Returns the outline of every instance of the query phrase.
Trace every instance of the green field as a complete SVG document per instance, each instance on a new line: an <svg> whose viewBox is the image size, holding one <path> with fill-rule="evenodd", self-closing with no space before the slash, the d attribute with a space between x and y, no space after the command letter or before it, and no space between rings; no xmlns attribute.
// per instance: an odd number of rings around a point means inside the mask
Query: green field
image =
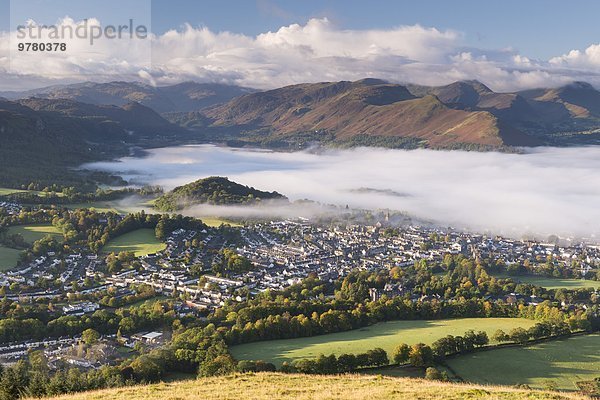
<svg viewBox="0 0 600 400"><path fill-rule="evenodd" d="M0 186L0 196L4 196L9 195L14 193L25 192L24 190L13 189L9 188L1 188Z"/></svg>
<svg viewBox="0 0 600 400"><path fill-rule="evenodd" d="M27 243L32 243L48 235L52 235L59 239L63 237L61 232L55 227L49 224L42 224L38 225L27 225L13 226L9 228L9 234L21 234Z"/></svg>
<svg viewBox="0 0 600 400"><path fill-rule="evenodd" d="M164 243L159 242L155 235L155 231L152 229L139 229L120 236L110 241L102 250L103 253L117 253L123 251L132 251L138 256L146 255L160 251L166 247Z"/></svg>
<svg viewBox="0 0 600 400"><path fill-rule="evenodd" d="M9 269L15 267L19 258L21 251L1 246L0 245L0 271L4 271Z"/></svg>
<svg viewBox="0 0 600 400"><path fill-rule="evenodd" d="M237 359L260 359L280 365L282 362L305 358L313 358L321 354L361 353L380 346L391 355L394 348L401 343L413 344L420 342L430 344L439 338L448 335L461 335L469 329L486 331L490 337L498 329L509 331L513 328L520 326L526 328L534 325L535 321L523 319L499 318L466 318L462 319L417 321L394 321L379 323L372 326L354 330L325 335L303 338L257 342L230 347L232 355Z"/></svg>
<svg viewBox="0 0 600 400"><path fill-rule="evenodd" d="M600 281L596 281L579 279L564 279L533 276L520 276L498 275L494 275L498 278L511 278L513 281L537 285L549 289L555 289L564 288L573 289L589 287L594 288L600 288Z"/></svg>
<svg viewBox="0 0 600 400"><path fill-rule="evenodd" d="M233 227L241 227L242 225L222 219L218 217L200 217L203 223L204 223L210 227L218 227L222 224L230 225Z"/></svg>
<svg viewBox="0 0 600 400"><path fill-rule="evenodd" d="M35 194L39 196L44 197L48 195L50 193L40 191L30 190L15 189L9 188L4 188L0 187L0 196L5 196L18 193L28 193ZM60 197L64 194L61 193L56 193L57 196Z"/></svg>
<svg viewBox="0 0 600 400"><path fill-rule="evenodd" d="M131 197L126 200L102 201L98 201L83 203L73 203L63 205L67 208L72 209L88 208L86 209L94 209L99 212L113 212L121 214L133 213L142 211L142 210L148 213L154 213L157 211L151 207L152 200L148 200L147 198L135 197Z"/></svg>
<svg viewBox="0 0 600 400"><path fill-rule="evenodd" d="M567 390L576 390L575 382L600 377L600 334L594 334L538 344L523 348L517 347L480 352L447 360L448 365L464 380L480 383L505 385L526 384L536 388L545 388L550 381L555 384L558 389Z"/></svg>

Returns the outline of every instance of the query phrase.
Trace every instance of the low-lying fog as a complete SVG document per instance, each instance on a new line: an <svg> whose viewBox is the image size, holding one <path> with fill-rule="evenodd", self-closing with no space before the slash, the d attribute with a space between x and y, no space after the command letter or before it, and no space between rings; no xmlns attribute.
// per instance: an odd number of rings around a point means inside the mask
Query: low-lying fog
<svg viewBox="0 0 600 400"><path fill-rule="evenodd" d="M529 150L524 154L515 154L450 151L415 150L411 151L364 148L349 150L329 150L316 153L306 152L284 153L258 150L238 149L202 145L155 149L143 158L126 157L117 162L88 163L85 167L118 173L137 184L158 184L168 189L211 175L226 176L237 182L264 190L281 192L292 200L305 199L357 208L388 209L404 211L415 217L434 221L441 224L514 236L526 234L592 236L599 233L600 211L600 147L566 148L541 148Z"/></svg>

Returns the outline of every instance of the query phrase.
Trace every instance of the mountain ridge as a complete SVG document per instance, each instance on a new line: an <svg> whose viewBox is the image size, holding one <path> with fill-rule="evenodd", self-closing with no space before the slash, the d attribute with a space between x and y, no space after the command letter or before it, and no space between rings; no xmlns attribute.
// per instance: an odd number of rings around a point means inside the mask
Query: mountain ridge
<svg viewBox="0 0 600 400"><path fill-rule="evenodd" d="M19 92L0 92L0 96L13 100L20 100L32 97L51 99L66 99L89 104L102 105L112 105L121 106L133 102L139 103L153 109L159 113L193 111L219 103L227 101L237 96L254 91L254 89L231 85L212 83L201 83L189 81L167 86L154 86L139 82L114 81L105 83L86 82L69 85L59 85Z"/></svg>
<svg viewBox="0 0 600 400"><path fill-rule="evenodd" d="M299 136L312 132L311 138L319 141L319 135L334 137L331 141L344 140L360 135L418 140L423 147L450 148L461 144L494 148L513 146L561 145L562 133L583 131L600 126L600 92L586 84L574 84L555 89L545 89L531 92L497 93L479 81L461 81L438 87L394 84L374 79L351 82L347 81L300 84L239 96L225 103L206 108L191 118L197 117L203 128L212 127L277 139ZM587 135L575 138L587 140L600 138ZM193 121L183 119L186 126L194 126Z"/></svg>

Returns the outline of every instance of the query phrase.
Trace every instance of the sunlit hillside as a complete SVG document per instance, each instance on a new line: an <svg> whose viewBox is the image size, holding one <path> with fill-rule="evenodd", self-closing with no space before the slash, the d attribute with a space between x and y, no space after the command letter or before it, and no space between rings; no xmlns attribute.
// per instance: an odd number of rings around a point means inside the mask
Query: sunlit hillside
<svg viewBox="0 0 600 400"><path fill-rule="evenodd" d="M267 399L272 400L283 399L316 400L337 399L352 400L375 399L418 399L422 400L439 399L449 400L476 399L526 399L535 400L587 399L576 394L536 391L495 386L480 386L444 383L414 379L353 375L332 376L292 375L276 373L260 373L236 375L177 382L98 391L57 397L52 399L59 400L183 400L208 399Z"/></svg>

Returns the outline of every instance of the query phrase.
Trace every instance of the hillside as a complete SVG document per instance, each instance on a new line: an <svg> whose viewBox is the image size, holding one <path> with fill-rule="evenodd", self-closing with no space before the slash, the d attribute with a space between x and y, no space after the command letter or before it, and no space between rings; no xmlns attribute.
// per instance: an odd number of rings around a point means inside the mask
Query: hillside
<svg viewBox="0 0 600 400"><path fill-rule="evenodd" d="M510 399L549 400L586 399L584 397L573 394L517 389L507 387L454 384L416 379L353 375L325 376L289 375L277 373L260 373L220 377L115 389L53 397L54 400L174 400L217 399L301 399L309 400L341 399L350 400L377 399L427 400L436 399L454 400L473 399Z"/></svg>
<svg viewBox="0 0 600 400"><path fill-rule="evenodd" d="M87 83L46 88L22 93L5 92L3 97L22 98L16 101L0 100L0 186L20 187L34 181L44 187L54 183L72 185L82 180L70 168L89 161L110 159L129 154L132 148L145 148L204 142L292 149L306 148L316 143L324 146L341 147L374 146L383 147L494 150L514 146L562 146L600 144L600 92L589 84L577 82L559 88L530 90L512 93L496 93L478 81L462 81L439 87L391 84L378 79L365 79L355 82L346 81L299 84L261 92L234 86L188 82L172 86L154 87L135 82Z"/></svg>
<svg viewBox="0 0 600 400"><path fill-rule="evenodd" d="M438 148L474 147L495 148L506 146L562 145L573 140L598 140L595 136L586 135L562 137L563 132L583 132L599 125L600 107L600 93L588 84L576 83L561 88L515 93L496 93L478 81L462 81L439 87L391 84L374 78L353 82L330 82L294 85L268 91L245 95L234 99L227 103L206 109L199 115L181 116L177 122L189 127L209 125L207 119L213 127L263 138L293 141L300 138L336 144L361 140L359 144L370 144L400 138L413 140L400 143Z"/></svg>
<svg viewBox="0 0 600 400"><path fill-rule="evenodd" d="M0 95L13 100L34 97L52 99L66 99L78 102L100 105L111 105L122 106L132 102L136 102L151 108L159 113L172 112L188 112L231 100L232 98L254 91L251 89L228 85L208 83L186 82L174 85L156 87L137 82L119 82L99 83L87 82L80 84L57 86L22 92L5 92Z"/></svg>
<svg viewBox="0 0 600 400"><path fill-rule="evenodd" d="M86 162L126 155L129 150L127 145L169 144L174 137L183 137L187 132L182 128L168 122L154 111L137 103L127 104L121 107L113 106L100 106L64 100L53 100L32 98L18 102L0 101L0 181L2 185L17 186L31 182L39 182L43 185L60 184L71 185L79 182L82 178L68 169Z"/></svg>
<svg viewBox="0 0 600 400"><path fill-rule="evenodd" d="M338 141L358 135L393 137L411 137L434 147L445 147L458 143L465 143L496 147L506 144L513 145L524 145L533 142L525 135L505 141L497 120L491 113L483 111L469 112L448 107L434 96L414 97L404 86L387 84L380 81L367 81L324 83L296 85L270 91L246 95L235 99L226 104L209 109L204 113L213 120L213 126L242 126L248 129L265 130L275 137L284 137L299 133L311 132L332 133Z"/></svg>
<svg viewBox="0 0 600 400"><path fill-rule="evenodd" d="M202 204L222 205L243 204L255 204L264 200L283 200L287 198L276 192L267 192L233 182L224 177L208 177L176 188L160 197L154 203L155 207L164 211L174 211L195 205Z"/></svg>
<svg viewBox="0 0 600 400"><path fill-rule="evenodd" d="M296 85L270 91L246 95L235 99L228 103L205 110L205 115L213 120L213 126L241 126L248 130L263 130L276 137L284 138L294 134L310 132L333 135L337 141L348 140L359 135L365 135L374 137L411 138L428 147L454 147L461 144L494 147L506 145L536 145L539 141L500 120L498 116L486 109L472 109L454 107L456 101L473 102L467 94L443 95L437 92L412 94L406 86L390 84L377 80L370 79L354 82L339 82Z"/></svg>
<svg viewBox="0 0 600 400"><path fill-rule="evenodd" d="M574 83L561 87L553 89L541 89L525 91L520 94L528 99L543 103L553 103L563 105L570 115L576 118L600 117L600 93L590 85L584 82L574 82Z"/></svg>
<svg viewBox="0 0 600 400"><path fill-rule="evenodd" d="M66 170L68 166L96 159L82 134L80 125L72 121L59 116L43 115L29 108L19 104L0 100L0 183L16 185L33 181L52 182L56 179L56 183L71 183ZM102 148L97 151L102 152Z"/></svg>
<svg viewBox="0 0 600 400"><path fill-rule="evenodd" d="M28 98L18 102L38 112L58 114L62 116L74 119L83 124L87 124L88 129L93 129L97 125L100 129L96 133L106 137L110 132L119 132L124 138L134 135L142 135L182 133L184 129L170 123L150 108L135 102L131 102L121 106L88 104L65 99L59 99L55 100L38 98Z"/></svg>

